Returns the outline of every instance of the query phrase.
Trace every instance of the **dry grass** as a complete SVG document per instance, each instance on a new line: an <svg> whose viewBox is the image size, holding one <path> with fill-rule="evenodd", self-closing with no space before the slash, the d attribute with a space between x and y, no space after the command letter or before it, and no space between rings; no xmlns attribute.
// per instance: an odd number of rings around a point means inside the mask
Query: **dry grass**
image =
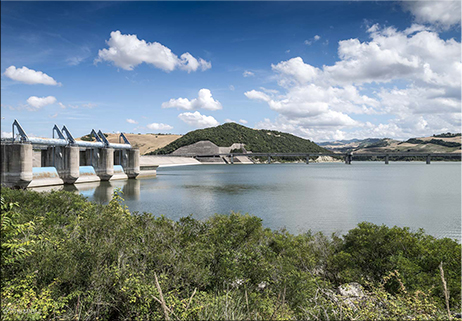
<svg viewBox="0 0 462 321"><path fill-rule="evenodd" d="M140 154L144 155L157 149L165 146L172 142L181 137L181 135L166 135L144 134L124 134L127 138L134 147L140 149ZM118 143L118 134L108 134L107 140L111 143Z"/></svg>

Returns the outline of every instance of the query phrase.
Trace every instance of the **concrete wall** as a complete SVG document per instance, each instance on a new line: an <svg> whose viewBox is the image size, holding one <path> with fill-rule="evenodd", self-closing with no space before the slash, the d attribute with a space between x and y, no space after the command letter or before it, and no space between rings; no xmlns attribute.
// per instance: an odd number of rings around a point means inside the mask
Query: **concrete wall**
<svg viewBox="0 0 462 321"><path fill-rule="evenodd" d="M197 155L218 154L219 152L219 147L213 143L209 141L200 141L193 144L186 146L184 146L176 150L171 154L174 155L191 155L189 156Z"/></svg>
<svg viewBox="0 0 462 321"><path fill-rule="evenodd" d="M157 165L161 167L177 166L184 165L200 165L201 163L197 160L193 158L189 157L181 157L161 156L149 155L145 155L140 157L140 166L144 167L149 166L155 166Z"/></svg>
<svg viewBox="0 0 462 321"><path fill-rule="evenodd" d="M241 150L245 151L245 144L241 143L235 143L228 147L219 147L219 153L222 154L226 154L231 152L231 150L239 149L243 149Z"/></svg>
<svg viewBox="0 0 462 321"><path fill-rule="evenodd" d="M223 154L230 153L231 150L237 149L241 149L245 150L245 144L241 143L235 143L228 147L219 147L215 144L209 141L200 141L193 144L186 146L181 147L172 153L172 155L184 155L189 156L200 155L204 155Z"/></svg>
<svg viewBox="0 0 462 321"><path fill-rule="evenodd" d="M41 161L42 155L42 151L40 150L33 150L33 167L43 167Z"/></svg>

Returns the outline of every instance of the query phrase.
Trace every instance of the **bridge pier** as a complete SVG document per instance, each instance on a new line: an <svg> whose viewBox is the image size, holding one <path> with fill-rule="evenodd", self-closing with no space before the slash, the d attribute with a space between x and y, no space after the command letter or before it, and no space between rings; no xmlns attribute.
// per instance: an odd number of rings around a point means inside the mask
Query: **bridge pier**
<svg viewBox="0 0 462 321"><path fill-rule="evenodd" d="M345 164L351 165L352 157L352 155L350 154L346 154L345 157Z"/></svg>
<svg viewBox="0 0 462 321"><path fill-rule="evenodd" d="M385 164L389 164L389 156L387 153L385 156Z"/></svg>
<svg viewBox="0 0 462 321"><path fill-rule="evenodd" d="M432 156L428 155L426 157L426 164L430 164L431 162L431 157Z"/></svg>
<svg viewBox="0 0 462 321"><path fill-rule="evenodd" d="M271 164L271 156L268 156L267 164Z"/></svg>
<svg viewBox="0 0 462 321"><path fill-rule="evenodd" d="M33 151L31 143L15 143L11 144L1 144L1 182L8 187L25 188L29 185L33 178L33 174L32 170L33 166Z"/></svg>
<svg viewBox="0 0 462 321"><path fill-rule="evenodd" d="M309 154L306 158L306 164L309 164Z"/></svg>
<svg viewBox="0 0 462 321"><path fill-rule="evenodd" d="M234 164L234 157L231 153L230 160L230 164Z"/></svg>

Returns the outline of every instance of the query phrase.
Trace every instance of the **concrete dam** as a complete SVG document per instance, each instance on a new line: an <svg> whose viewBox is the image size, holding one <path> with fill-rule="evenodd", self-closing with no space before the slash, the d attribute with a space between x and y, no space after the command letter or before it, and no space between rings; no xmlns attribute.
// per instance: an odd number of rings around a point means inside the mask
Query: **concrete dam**
<svg viewBox="0 0 462 321"><path fill-rule="evenodd" d="M53 128L53 139L29 137L16 119L12 126L13 139L1 139L1 185L6 187L21 188L69 184L75 184L98 181L106 181L120 179L134 179L141 176L155 176L157 166L151 166L144 168L140 168L140 153L138 149L134 148L121 132L118 144L109 143L101 131L92 130L90 136L96 141L76 141L65 125L60 129L56 124ZM15 129L18 134L15 138Z"/></svg>

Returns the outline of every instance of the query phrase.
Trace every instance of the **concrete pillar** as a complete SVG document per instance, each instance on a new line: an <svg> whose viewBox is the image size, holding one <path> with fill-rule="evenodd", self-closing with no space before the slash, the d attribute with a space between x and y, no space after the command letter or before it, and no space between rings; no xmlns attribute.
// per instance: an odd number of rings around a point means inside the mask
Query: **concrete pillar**
<svg viewBox="0 0 462 321"><path fill-rule="evenodd" d="M139 149L131 149L126 151L126 157L122 160L123 162L122 166L123 166L125 174L130 178L135 178L139 175L140 171L140 154Z"/></svg>
<svg viewBox="0 0 462 321"><path fill-rule="evenodd" d="M351 164L352 158L352 154L349 154L349 153L345 155L345 164Z"/></svg>
<svg viewBox="0 0 462 321"><path fill-rule="evenodd" d="M230 164L234 164L234 157L232 154L230 157Z"/></svg>
<svg viewBox="0 0 462 321"><path fill-rule="evenodd" d="M309 154L306 158L306 164L309 164Z"/></svg>
<svg viewBox="0 0 462 321"><path fill-rule="evenodd" d="M111 148L101 148L95 150L96 154L96 167L94 163L93 166L97 176L103 181L107 181L113 176L114 172L114 150Z"/></svg>
<svg viewBox="0 0 462 321"><path fill-rule="evenodd" d="M55 157L55 166L57 170L58 174L65 184L73 184L79 178L80 174L79 170L80 162L80 151L79 147L75 146L66 146L61 148L62 157Z"/></svg>
<svg viewBox="0 0 462 321"><path fill-rule="evenodd" d="M351 164L351 161L350 154L346 154L345 157L345 164Z"/></svg>
<svg viewBox="0 0 462 321"><path fill-rule="evenodd" d="M20 188L26 188L32 180L33 176L32 170L33 166L33 152L31 144L16 144L1 144L1 184L9 187Z"/></svg>
<svg viewBox="0 0 462 321"><path fill-rule="evenodd" d="M271 164L271 156L268 156L268 160L267 163L270 164Z"/></svg>
<svg viewBox="0 0 462 321"><path fill-rule="evenodd" d="M59 177L63 180L65 184L73 184L78 179L80 175L79 171L80 161L80 151L79 147L75 146L56 146L52 147L48 147L46 151L43 151L42 156L42 163L43 167L55 167L58 173Z"/></svg>
<svg viewBox="0 0 462 321"><path fill-rule="evenodd" d="M389 156L387 153L385 156L385 164L389 164Z"/></svg>
<svg viewBox="0 0 462 321"><path fill-rule="evenodd" d="M429 155L427 155L426 160L426 164L430 164L431 158L431 156Z"/></svg>

